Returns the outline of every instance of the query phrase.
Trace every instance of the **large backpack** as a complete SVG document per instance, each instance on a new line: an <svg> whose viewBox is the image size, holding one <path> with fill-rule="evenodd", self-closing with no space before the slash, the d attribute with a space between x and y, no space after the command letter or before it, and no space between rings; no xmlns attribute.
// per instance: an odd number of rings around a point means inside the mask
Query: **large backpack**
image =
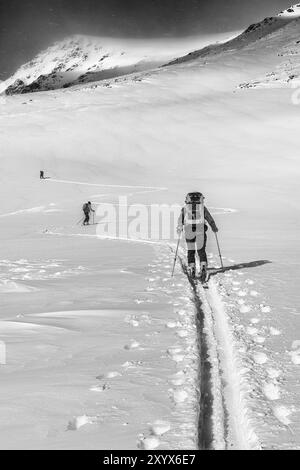
<svg viewBox="0 0 300 470"><path fill-rule="evenodd" d="M203 194L199 192L191 192L193 193L188 193L186 197L186 204L199 204L203 203Z"/></svg>
<svg viewBox="0 0 300 470"><path fill-rule="evenodd" d="M86 212L90 212L90 209L88 203L85 203L83 206L83 210L86 214Z"/></svg>

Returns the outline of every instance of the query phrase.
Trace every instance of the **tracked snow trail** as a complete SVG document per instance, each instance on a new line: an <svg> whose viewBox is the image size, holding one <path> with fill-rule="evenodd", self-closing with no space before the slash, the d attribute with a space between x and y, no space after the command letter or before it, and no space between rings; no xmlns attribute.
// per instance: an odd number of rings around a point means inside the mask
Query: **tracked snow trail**
<svg viewBox="0 0 300 470"><path fill-rule="evenodd" d="M245 399L250 392L248 382L243 379L242 368L235 350L233 336L226 316L226 312L214 280L209 280L209 290L204 290L202 286L189 278L190 283L193 291L195 307L197 312L197 321L199 349L200 411L198 437L200 449L229 450L248 450L261 449L261 445L252 427ZM181 259L182 270L187 274L185 262Z"/></svg>
<svg viewBox="0 0 300 470"><path fill-rule="evenodd" d="M66 180L56 179L52 178L47 180L47 181L57 183L69 184L78 185L91 186L98 187L117 188L130 189L149 190L150 192L155 191L164 191L168 189L165 187L140 186L134 185L125 185L105 184L91 183Z"/></svg>
<svg viewBox="0 0 300 470"><path fill-rule="evenodd" d="M234 347L234 340L226 315L226 311L218 292L217 287L214 281L210 279L209 286L209 290L205 291L201 286L197 286L197 291L202 303L205 319L206 334L208 338L212 367L214 398L215 402L213 419L217 431L221 428L221 424L224 423L224 437L227 449L252 450L261 448L257 437L251 426L251 422L245 399L250 392L249 384L243 379L242 372L242 367L240 363ZM223 404L223 412L220 411Z"/></svg>

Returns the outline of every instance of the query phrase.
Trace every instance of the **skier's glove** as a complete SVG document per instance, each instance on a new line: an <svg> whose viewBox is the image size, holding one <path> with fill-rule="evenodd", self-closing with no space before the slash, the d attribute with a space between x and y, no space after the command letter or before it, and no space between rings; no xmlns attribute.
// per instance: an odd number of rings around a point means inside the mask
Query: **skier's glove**
<svg viewBox="0 0 300 470"><path fill-rule="evenodd" d="M217 227L216 226L212 228L212 229L214 233L218 233L219 231Z"/></svg>
<svg viewBox="0 0 300 470"><path fill-rule="evenodd" d="M183 228L179 226L177 228L177 234L180 235L181 235Z"/></svg>

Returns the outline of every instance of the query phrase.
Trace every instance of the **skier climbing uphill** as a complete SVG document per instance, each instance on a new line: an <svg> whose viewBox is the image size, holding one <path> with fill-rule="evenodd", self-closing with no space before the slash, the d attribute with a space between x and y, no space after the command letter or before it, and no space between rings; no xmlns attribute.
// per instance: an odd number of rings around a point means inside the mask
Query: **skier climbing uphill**
<svg viewBox="0 0 300 470"><path fill-rule="evenodd" d="M204 204L204 198L203 193L195 192L188 194L185 201L185 205L182 209L178 222L177 232L181 235L182 231L184 230L188 253L188 266L189 272L192 277L195 277L196 273L196 250L198 253L200 264L200 278L201 282L205 282L207 278L207 259L206 250L208 223L215 234L219 231L214 220L210 213Z"/></svg>
<svg viewBox="0 0 300 470"><path fill-rule="evenodd" d="M89 200L89 202L84 204L83 206L83 210L85 217L83 224L84 226L86 225L90 225L90 214L91 212L95 213L95 210L93 210L91 202Z"/></svg>

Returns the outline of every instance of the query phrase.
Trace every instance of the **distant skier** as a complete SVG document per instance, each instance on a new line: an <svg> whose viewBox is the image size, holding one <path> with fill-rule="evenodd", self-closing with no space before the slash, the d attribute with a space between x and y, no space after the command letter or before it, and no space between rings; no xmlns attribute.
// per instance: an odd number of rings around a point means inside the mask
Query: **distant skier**
<svg viewBox="0 0 300 470"><path fill-rule="evenodd" d="M214 220L210 213L204 204L204 197L202 193L196 192L194 193L189 193L186 198L185 205L182 209L178 222L177 230L180 235L184 229L184 231L188 252L188 269L191 276L195 278L196 272L196 250L198 253L200 264L200 278L203 283L207 278L207 258L206 251L207 235L206 233L208 229L207 222L215 234L219 231Z"/></svg>
<svg viewBox="0 0 300 470"><path fill-rule="evenodd" d="M45 179L44 172L42 169L40 172L40 179Z"/></svg>
<svg viewBox="0 0 300 470"><path fill-rule="evenodd" d="M91 202L89 200L89 202L84 204L83 206L83 210L85 217L83 224L84 225L90 225L90 216L91 212L95 213L95 210L93 210Z"/></svg>

